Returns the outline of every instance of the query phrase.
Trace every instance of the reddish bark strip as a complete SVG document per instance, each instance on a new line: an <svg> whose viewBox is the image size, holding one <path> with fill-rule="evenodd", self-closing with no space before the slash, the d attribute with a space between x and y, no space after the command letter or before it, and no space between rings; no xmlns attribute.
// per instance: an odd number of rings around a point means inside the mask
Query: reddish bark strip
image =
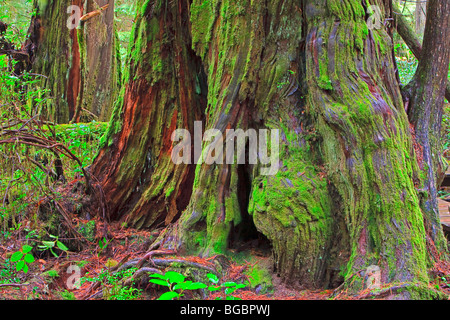
<svg viewBox="0 0 450 320"><path fill-rule="evenodd" d="M69 75L67 89L67 101L69 109L69 119L73 120L72 119L75 114L77 103L77 99L80 92L81 84L81 78L80 55L78 40L77 35L77 29L70 30L70 35L72 42L71 52L72 54L72 62L71 67L69 71Z"/></svg>

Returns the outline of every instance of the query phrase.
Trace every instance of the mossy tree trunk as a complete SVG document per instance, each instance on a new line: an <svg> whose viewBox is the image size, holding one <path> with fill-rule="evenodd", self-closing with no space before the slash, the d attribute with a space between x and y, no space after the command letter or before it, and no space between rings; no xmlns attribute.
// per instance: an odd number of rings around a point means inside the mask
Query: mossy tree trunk
<svg viewBox="0 0 450 320"><path fill-rule="evenodd" d="M264 235L272 244L275 269L285 280L295 281L305 287L335 286L339 271L350 290L365 289L364 272L370 264L380 266L382 283L428 283L427 269L433 260L427 250L427 231L416 188L423 179L414 148L414 142L396 74L392 40L389 24L368 28L369 5L379 5L383 20L392 16L390 1L318 0L233 1L229 0L159 1L146 0L138 16L127 84L114 112L104 146L94 163L93 172L101 181L108 197L111 217L128 221L137 227L156 226L156 222L172 223L168 229L165 246L203 255L223 253L237 242ZM192 166L175 166L168 160L171 147L170 136L174 128L193 129L193 120L203 118L205 130L218 128L223 134L217 141L226 141L225 129L280 129L279 169L275 175L262 175L263 165L200 163L195 166L195 178L184 179L193 172ZM180 199L184 201L172 214L170 204ZM185 105L179 101L187 101L190 117L181 112ZM203 156L210 152L209 143L204 141ZM205 77L193 78L204 73Z"/></svg>
<svg viewBox="0 0 450 320"><path fill-rule="evenodd" d="M120 82L120 65L116 59L116 46L114 26L114 0L109 2L109 7L99 15L81 23L80 27L71 29L68 26L68 21L75 11L67 12L70 5L79 6L81 15L97 10L109 1L104 0L67 0L41 1L35 0L34 5L36 15L32 18L27 45L34 47L32 72L46 76L42 81L42 88L46 91L45 96L49 98L42 109L51 120L62 123L86 121L94 119L98 121L108 121L111 113L111 107L117 95Z"/></svg>
<svg viewBox="0 0 450 320"><path fill-rule="evenodd" d="M432 240L439 249L446 247L446 240L442 237L437 200L437 188L446 171L442 154L441 128L444 99L447 83L450 55L450 1L429 0L427 10L429 18L426 24L422 52L427 53L420 56L418 68L412 81L404 88L403 93L407 102L408 115L414 135L415 147L422 176L421 183L418 187L422 207L426 220L426 226L429 231ZM440 21L439 25L433 21Z"/></svg>
<svg viewBox="0 0 450 320"><path fill-rule="evenodd" d="M125 77L125 86L115 106L108 131L102 143L103 147L94 163L93 172L101 181L105 193L108 198L111 219L124 218L135 227L146 227L163 225L175 221L190 199L195 170L195 166L187 164L175 165L171 159L172 144L171 135L176 128L184 128L193 133L195 121L202 121L207 89L203 86L205 82L200 60L191 49L188 1L178 1L168 2L162 1L141 1L133 31L135 40L130 46L129 55L129 63Z"/></svg>

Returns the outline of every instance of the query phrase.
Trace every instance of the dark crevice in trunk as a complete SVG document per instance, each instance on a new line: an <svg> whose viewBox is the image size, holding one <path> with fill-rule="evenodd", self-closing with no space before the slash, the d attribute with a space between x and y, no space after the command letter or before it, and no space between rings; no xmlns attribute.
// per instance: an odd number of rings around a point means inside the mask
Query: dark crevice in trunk
<svg viewBox="0 0 450 320"><path fill-rule="evenodd" d="M335 200L331 209L334 223L333 222L332 232L333 236L331 240L331 244L326 254L327 266L324 277L324 285L326 288L333 289L338 287L343 284L345 280L341 268L346 264L351 254L351 241L344 217L341 213L343 211L342 206L342 199L338 191L334 185L331 184L328 186L330 197Z"/></svg>
<svg viewBox="0 0 450 320"><path fill-rule="evenodd" d="M240 251L248 250L257 248L263 252L267 252L271 250L272 246L269 240L262 233L258 231L254 223L253 218L249 213L248 209L252 184L251 175L251 167L247 164L241 164L237 166L238 183L237 181L237 196L242 220L239 224L235 225L232 222L228 246L229 249L233 249Z"/></svg>

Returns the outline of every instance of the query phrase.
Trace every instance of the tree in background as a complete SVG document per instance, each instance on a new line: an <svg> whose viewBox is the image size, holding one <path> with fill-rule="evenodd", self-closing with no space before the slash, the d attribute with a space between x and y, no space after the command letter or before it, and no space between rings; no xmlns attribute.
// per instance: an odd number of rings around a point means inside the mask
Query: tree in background
<svg viewBox="0 0 450 320"><path fill-rule="evenodd" d="M424 34L425 28L426 19L427 11L427 0L416 1L415 14L415 30L417 34L422 35Z"/></svg>
<svg viewBox="0 0 450 320"><path fill-rule="evenodd" d="M31 24L29 32L29 38L25 46L32 48L32 72L46 76L42 81L42 87L48 90L51 98L47 100L45 111L51 119L59 123L63 123L85 121L93 119L103 121L109 119L112 104L115 100L120 82L120 64L117 60L117 52L114 25L114 1L102 0L71 0L41 1L35 0L33 4L35 12ZM84 16L79 28L75 9L68 10L69 6L76 6ZM110 4L106 9L102 10L106 4Z"/></svg>

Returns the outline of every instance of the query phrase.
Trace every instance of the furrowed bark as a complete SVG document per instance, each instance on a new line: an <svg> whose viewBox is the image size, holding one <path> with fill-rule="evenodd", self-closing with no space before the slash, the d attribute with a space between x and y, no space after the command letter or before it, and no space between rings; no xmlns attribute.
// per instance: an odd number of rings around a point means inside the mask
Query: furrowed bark
<svg viewBox="0 0 450 320"><path fill-rule="evenodd" d="M108 197L113 219L122 219L137 227L155 227L161 223L170 224L162 239L161 246L208 257L232 249L235 242L243 242L264 235L272 245L275 271L286 281L310 288L332 285L345 280L344 288L356 292L367 287L364 273L371 264L381 268L381 284L420 283L425 287L430 283L427 271L432 258L427 250L427 232L416 189L421 180L420 169L413 139L394 68L392 36L385 24L369 29L367 24L369 4L379 5L384 19L392 16L389 1L328 0L220 1L147 1L141 2L135 29L135 44L131 51L127 84L113 114L103 147L91 171L99 178ZM278 165L273 175L263 175L264 164L248 164L250 139L246 139L246 164L237 164L237 151L232 163L225 163L229 155L219 145L232 137L226 135L226 129L279 129L281 138ZM192 135L194 119L201 119L203 114L205 130L218 129L217 139L204 140L202 159L217 161L201 162L195 166L173 164L169 156L174 145L169 136L175 128L186 128ZM414 297L416 292L401 293L402 298ZM343 280L336 276L336 270L343 270ZM174 204L175 199L181 199L184 205Z"/></svg>
<svg viewBox="0 0 450 320"><path fill-rule="evenodd" d="M402 99L393 68L392 40L385 27L369 29L365 21L366 11L359 1L323 1L307 1L308 34L306 52L309 98L311 111L315 118L318 133L323 137L322 148L328 178L339 194L340 212L344 215L351 242L351 256L347 266L346 281L351 290L360 290L364 288L364 278L354 274L372 265L378 265L381 270L381 283L420 281L427 282L426 264L427 254L424 238L425 233L422 216L414 186L416 167L407 118L403 108ZM390 15L389 6L381 6L383 17Z"/></svg>
<svg viewBox="0 0 450 320"><path fill-rule="evenodd" d="M121 95L115 106L108 131L103 142L103 146L94 162L92 172L101 182L109 203L111 219L125 219L134 227L148 227L171 223L186 206L191 195L195 166L186 164L176 165L171 160L172 143L171 136L175 129L186 129L193 133L194 121L202 119L206 92L200 60L191 49L191 44L188 13L188 1L181 0L168 2L148 1L141 2L134 30L135 40L130 52L130 63Z"/></svg>
<svg viewBox="0 0 450 320"><path fill-rule="evenodd" d="M335 262L340 242L336 241L336 255L331 254L330 245L334 239L333 233L331 201L326 180L319 178L312 164L316 156L314 146L305 139L310 129L308 119L304 114L305 101L302 90L302 85L305 69L302 52L303 23L302 10L295 1L255 1L251 4L246 1L214 1L206 4L202 1L194 1L191 5L191 18L194 49L203 59L208 79L208 107L206 115L206 129L220 129L219 142L231 139L226 134L226 129L256 130L261 129L280 129L280 160L273 164L281 167L272 175L264 175L261 170L266 166L259 163L255 165L248 164L250 140L246 139L247 165L237 164L237 151L231 163L226 163L226 151L218 157L224 163L198 164L192 199L176 227L171 239L178 248L206 256L224 252L237 243L264 236L270 241L273 247L275 271L286 280L295 280L305 287L318 287L334 276L329 276L329 266ZM205 143L202 150L205 156L210 152L209 143ZM276 150L269 143L269 149Z"/></svg>
<svg viewBox="0 0 450 320"><path fill-rule="evenodd" d="M95 1L88 1L85 5L85 12L91 12L100 11L99 7L109 4L106 9L94 17L81 23L81 27L77 31L77 35L79 46L81 65L81 78L82 86L75 113L72 122L87 122L93 119L99 121L109 121L112 111L112 106L118 94L121 77L119 55L116 51L117 44L116 33L114 26L114 1L109 0L97 0Z"/></svg>
<svg viewBox="0 0 450 320"><path fill-rule="evenodd" d="M442 156L441 129L444 98L446 88L450 57L450 1L444 1L430 0L428 6L428 18L425 28L424 42L422 51L428 53L421 57L414 77L404 90L405 97L409 100L408 117L414 131L416 144L420 146L416 151L420 160L419 164L421 171L421 183L419 187L422 208L425 215L426 225L431 235L432 240L440 251L445 251L447 246L442 234L437 201L437 196L438 183L442 178L445 172ZM439 20L439 24L434 22Z"/></svg>
<svg viewBox="0 0 450 320"><path fill-rule="evenodd" d="M41 1L35 0L34 5L37 13L32 19L29 31L29 39L25 45L33 49L32 66L32 72L46 76L41 83L42 88L47 91L42 96L48 98L41 111L51 120L60 123L87 121L94 117L98 120L105 121L109 118L109 107L115 99L119 80L118 66L115 57L116 53L115 46L113 24L114 2L100 15L87 21L81 29L69 29L67 23L73 12L67 13L67 8L72 5L79 6L81 14L96 7L93 0L73 0Z"/></svg>

